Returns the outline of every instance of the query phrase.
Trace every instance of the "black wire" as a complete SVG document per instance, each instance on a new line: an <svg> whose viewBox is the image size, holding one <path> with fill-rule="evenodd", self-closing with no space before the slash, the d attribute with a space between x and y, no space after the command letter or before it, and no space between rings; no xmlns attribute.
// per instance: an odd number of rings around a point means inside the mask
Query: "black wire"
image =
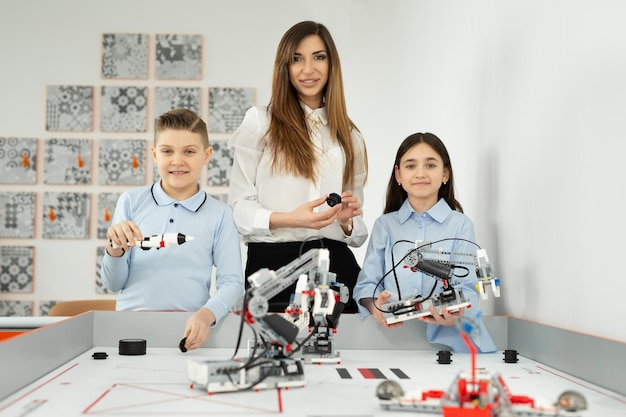
<svg viewBox="0 0 626 417"><path fill-rule="evenodd" d="M247 362L239 369L248 369L251 365L255 361L259 358L265 356L268 350L268 345L263 336L258 334L254 328L254 327L250 326L254 336L254 342L252 352L251 352ZM263 346L263 350L259 354L258 356L255 356L257 349L260 344ZM261 343L259 344L259 339Z"/></svg>
<svg viewBox="0 0 626 417"><path fill-rule="evenodd" d="M289 355L285 355L285 352L283 351L284 358L280 358L274 359L280 361L283 359L290 359L297 351L301 349L304 344L318 331L318 326L315 326L312 332L300 343L295 342L297 346L293 349ZM247 370L251 369L254 367L261 366L265 364L275 365L275 361L270 359L265 361L257 362L253 363L245 368ZM267 373L258 380L249 386L245 388L236 390L243 391L248 390L253 388L266 379L271 373ZM235 385L232 380L230 374L228 374L228 378L233 385ZM266 349L263 354L267 353L268 349ZM261 355L255 359L261 358Z"/></svg>
<svg viewBox="0 0 626 417"><path fill-rule="evenodd" d="M239 329L238 334L237 341L234 352L232 358L233 359L235 358L238 352L243 335L243 329L245 321L245 310L247 303L248 292L247 291L244 293L244 297L242 305L241 317Z"/></svg>
<svg viewBox="0 0 626 417"><path fill-rule="evenodd" d="M284 351L282 352L284 356L283 358L267 359L268 360L258 361L258 360L266 356L269 351L268 344L261 335L260 337L264 344L265 348L262 353L255 357L254 358L254 353L256 350L257 342L256 338L257 334L253 327L252 329L255 335L255 348L248 361L241 367L237 370L239 371L243 370L248 371L255 367L260 367L267 364L275 367L275 361L280 361L284 359L290 359L317 331L318 327L316 326L313 332L311 332L299 345L296 341L297 347L287 356ZM226 374L231 383L236 389L238 391L244 391L252 389L269 377L272 373L267 373L249 386L240 389L234 382L231 377L231 373Z"/></svg>
<svg viewBox="0 0 626 417"><path fill-rule="evenodd" d="M392 269L395 282L398 293L398 298L402 300L401 292L397 275L395 267ZM396 241L392 246L391 251L391 255L392 265L395 265L394 256L394 249L395 245L401 242L405 242L412 243L411 241L402 240L400 241ZM408 252L402 259L403 260L408 256Z"/></svg>
<svg viewBox="0 0 626 417"><path fill-rule="evenodd" d="M272 360L267 360L259 362L257 361L265 356L269 350L267 341L260 335L256 331L253 326L250 326L254 336L254 343L251 355L245 363L236 370L238 372L242 370L247 371L255 367L261 366L267 363L273 364ZM249 386L244 388L241 388L236 385L231 376L232 372L225 372L226 376L237 391L244 391L253 388L267 378L270 374L268 373ZM259 339L260 339L264 347L263 351L259 355L255 356L259 343Z"/></svg>
<svg viewBox="0 0 626 417"><path fill-rule="evenodd" d="M295 340L296 345L297 345L295 349L292 349L292 352L286 357L290 357L295 353L300 350L313 335L317 333L319 329L320 328L317 324L305 339L303 339L301 343L296 342Z"/></svg>
<svg viewBox="0 0 626 417"><path fill-rule="evenodd" d="M454 270L458 269L462 269L466 271L467 272L463 275L458 275L455 273L452 275L458 278L463 278L469 275L469 268L466 267L462 265L451 265L453 269Z"/></svg>
<svg viewBox="0 0 626 417"><path fill-rule="evenodd" d="M307 238L301 242L299 249L299 257L302 256L303 252L304 245L308 242L314 241L317 240L320 242L320 248L324 249L325 247L323 242L323 238L322 238L315 236L313 237L311 237Z"/></svg>
<svg viewBox="0 0 626 417"><path fill-rule="evenodd" d="M412 252L410 251L396 264L394 264L393 249L397 243L415 243L412 241L405 240L401 240L395 242L392 246L391 250L392 262L392 268L383 275L379 280L374 288L372 296L373 299L376 300L376 290L380 287L387 275L393 272L395 279L397 287L398 292L400 291L396 273L395 272L395 268ZM383 311L377 307L374 302L375 307L380 311Z"/></svg>
<svg viewBox="0 0 626 417"><path fill-rule="evenodd" d="M400 287L395 269L411 254L422 248L434 244L452 240L457 241L463 241L475 245L478 249L482 249L476 242L462 238L445 238L430 242L426 242L421 245L416 247L409 251L395 264L393 250L397 243L415 243L414 241L404 240L397 240L392 246L391 250L392 266L380 279L374 288L372 296L374 300L374 306L378 311L385 312L375 304L376 296L375 298L376 291L381 285L386 277L391 273L393 273L398 293L398 297L401 301ZM469 273L469 269L465 268L466 267L451 265L455 268L467 269L467 274L460 276L454 275L460 278L467 276ZM430 298L434 292L437 283L436 281L428 297L423 299L422 302Z"/></svg>
<svg viewBox="0 0 626 417"><path fill-rule="evenodd" d="M226 375L231 383L236 389L236 391L246 391L251 389L255 387L266 379L270 376L270 373L267 373L250 385L244 388L241 388L237 386L231 377L231 373L226 373ZM273 365L273 361L262 361L264 362L259 362L248 368L245 369L249 369L255 366L261 366L268 363Z"/></svg>
<svg viewBox="0 0 626 417"><path fill-rule="evenodd" d="M254 341L252 351L247 361L238 368L237 372L243 370L248 371L255 367L259 367L266 364L270 364L273 366L275 363L272 359L260 361L258 360L266 357L270 349L268 341L265 340L262 335L258 333L253 326L248 323L251 330L253 333L253 339ZM253 388L266 379L270 374L268 373L252 384L244 388L241 388L236 385L231 376L231 372L227 372L226 376L237 391L245 391ZM296 343L296 348L291 351L287 356L283 350L284 359L290 359L296 352L300 350L305 343L318 331L318 326L316 325L311 333L300 343ZM242 318L236 348L232 358L234 359L241 343L243 323L247 323L243 318L245 312L242 312ZM264 347L264 348L257 356L256 354L259 344L259 340ZM244 294L244 305L248 294ZM281 357L274 360L281 360Z"/></svg>
<svg viewBox="0 0 626 417"><path fill-rule="evenodd" d="M265 347L259 356L260 357L267 352L267 342L258 334L253 326L248 323L249 326L253 334L253 340L254 340L252 352L247 362L240 367L240 369L244 369L257 359L254 356L258 348L259 342L259 338ZM243 328L245 323L247 323L245 320L245 311L248 300L249 294L247 291L244 294L243 307L241 313L241 318L240 323L235 350L231 358L231 359L235 359L241 345L242 340L243 336Z"/></svg>
<svg viewBox="0 0 626 417"><path fill-rule="evenodd" d="M426 297L422 298L421 299L421 295L416 296L415 298L415 302L418 303L422 303L432 297L437 287L437 282L435 281L429 293ZM394 315L398 315L403 314L405 313L404 309L400 309L398 310L393 312L392 314ZM378 309L381 311L383 310Z"/></svg>

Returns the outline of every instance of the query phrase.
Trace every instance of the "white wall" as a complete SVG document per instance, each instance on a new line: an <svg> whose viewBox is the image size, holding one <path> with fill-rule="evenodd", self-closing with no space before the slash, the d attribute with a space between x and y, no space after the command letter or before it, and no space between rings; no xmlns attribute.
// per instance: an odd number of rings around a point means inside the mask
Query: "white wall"
<svg viewBox="0 0 626 417"><path fill-rule="evenodd" d="M502 298L480 305L486 313L505 314L626 342L626 326L619 325L621 297L626 288L619 266L621 237L626 228L620 209L625 182L619 159L623 150L626 87L623 19L626 7L620 0L392 0L319 0L313 3L293 0L181 0L174 2L148 0L92 2L63 0L45 2L0 0L0 37L3 46L0 67L0 136L55 137L45 130L45 87L49 84L105 85L99 74L100 37L102 32L202 33L205 41L204 78L200 86L248 86L257 88L257 104L268 103L274 51L283 32L297 21L311 19L325 23L334 35L342 60L350 115L365 135L370 156L370 179L366 190L365 217L370 226L382 210L385 189L397 145L410 133L429 130L442 138L451 152L460 201L476 225L479 243L486 248L502 281ZM53 241L41 239L41 201L37 201L37 239L4 239L1 244L36 245L36 285L34 295L1 294L2 299L45 299L93 298L94 248L102 241ZM44 185L41 177L33 191L68 189ZM94 185L85 188L92 192L118 190ZM14 186L1 185L0 190L18 190ZM362 261L366 246L356 251ZM104 137L96 130L93 139Z"/></svg>

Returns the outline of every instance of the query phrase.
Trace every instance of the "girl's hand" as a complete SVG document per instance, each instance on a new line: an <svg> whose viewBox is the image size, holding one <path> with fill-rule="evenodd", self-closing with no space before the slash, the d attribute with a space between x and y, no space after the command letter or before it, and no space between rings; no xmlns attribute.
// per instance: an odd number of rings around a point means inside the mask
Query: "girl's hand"
<svg viewBox="0 0 626 417"><path fill-rule="evenodd" d="M430 309L431 315L429 316L425 316L419 317L422 321L429 324L433 324L445 326L453 326L457 321L460 317L464 315L465 307L460 308L458 312L451 313L445 308L442 309L442 314L438 314L435 309L432 305Z"/></svg>
<svg viewBox="0 0 626 417"><path fill-rule="evenodd" d="M387 324L384 317L382 310L382 306L387 303L389 298L391 297L391 293L385 290L386 291L381 292L378 297L374 302L368 309L376 321L385 326L391 328L395 328L401 326L404 322L400 322L392 324Z"/></svg>

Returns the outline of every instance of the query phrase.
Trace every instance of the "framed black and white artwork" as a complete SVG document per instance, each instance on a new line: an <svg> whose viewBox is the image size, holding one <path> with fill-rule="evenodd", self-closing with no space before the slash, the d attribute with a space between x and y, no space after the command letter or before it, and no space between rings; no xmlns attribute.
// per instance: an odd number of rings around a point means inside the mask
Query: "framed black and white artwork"
<svg viewBox="0 0 626 417"><path fill-rule="evenodd" d="M101 105L100 130L106 132L145 132L147 125L147 87L137 86L101 86Z"/></svg>
<svg viewBox="0 0 626 417"><path fill-rule="evenodd" d="M51 131L93 131L93 86L67 85L47 85L46 112L46 130Z"/></svg>
<svg viewBox="0 0 626 417"><path fill-rule="evenodd" d="M156 53L155 74L157 79L177 79L198 80L202 79L202 35L196 34L156 34Z"/></svg>
<svg viewBox="0 0 626 417"><path fill-rule="evenodd" d="M231 87L209 87L209 99L208 128L210 133L232 133L237 129L243 120L247 110L255 104L255 88Z"/></svg>
<svg viewBox="0 0 626 417"><path fill-rule="evenodd" d="M0 183L9 184L35 184L37 172L36 168L37 160L37 139L33 138L5 137L0 137Z"/></svg>
<svg viewBox="0 0 626 417"><path fill-rule="evenodd" d="M148 35L139 33L104 33L102 37L102 78L109 79L148 79Z"/></svg>

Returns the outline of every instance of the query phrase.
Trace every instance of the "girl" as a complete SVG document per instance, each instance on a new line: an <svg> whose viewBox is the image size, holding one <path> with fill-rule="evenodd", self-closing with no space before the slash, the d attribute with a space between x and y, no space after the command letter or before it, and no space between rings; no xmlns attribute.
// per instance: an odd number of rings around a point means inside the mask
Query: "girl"
<svg viewBox="0 0 626 417"><path fill-rule="evenodd" d="M358 302L359 314L363 318L370 314L381 324L386 325L381 307L392 299L426 296L432 291L433 286L437 284L436 292L441 290L443 282L421 272L414 272L409 268L396 267L395 263L415 247L415 241L432 242L432 249L456 253L476 253L477 246L471 243L476 240L472 221L463 214L461 204L455 199L453 172L448 152L439 138L429 133L416 133L405 139L398 150L388 186L384 214L375 221L363 266L354 291L354 298ZM455 313L449 313L445 308L440 315L431 307L431 315L420 318L427 323L427 335L429 342L447 345L455 351L469 351L454 325L465 311L462 307ZM475 306L478 301L475 268L468 268L467 275L454 278L455 284ZM477 329L472 338L481 352L493 352L496 348L481 320L477 319ZM400 326L401 322L389 327Z"/></svg>

